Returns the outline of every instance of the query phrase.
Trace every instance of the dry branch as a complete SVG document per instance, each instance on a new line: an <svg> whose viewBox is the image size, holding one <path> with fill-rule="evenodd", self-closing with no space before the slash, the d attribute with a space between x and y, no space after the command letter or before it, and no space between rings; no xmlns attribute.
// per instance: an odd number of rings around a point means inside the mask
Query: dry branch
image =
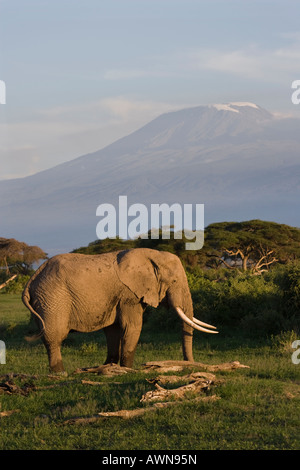
<svg viewBox="0 0 300 470"><path fill-rule="evenodd" d="M31 384L24 384L24 386L20 387L17 385L12 382L14 381L8 380L10 381L2 382L0 384L0 395L2 394L6 394L10 395L14 394L18 394L26 396L33 390L35 389L35 386Z"/></svg>
<svg viewBox="0 0 300 470"><path fill-rule="evenodd" d="M187 368L200 369L208 371L231 370L242 368L249 368L248 366L240 364L239 361L235 361L216 365L211 365L198 362L184 361L174 361L171 360L167 361L153 361L143 364L143 368L137 370L125 367L122 367L116 364L109 364L91 367L75 369L74 374L87 373L95 373L98 375L105 375L109 377L134 372L148 373L155 370L159 371L160 373L167 372L179 372Z"/></svg>
<svg viewBox="0 0 300 470"><path fill-rule="evenodd" d="M195 381L201 379L199 378L205 379L212 382L215 382L216 376L213 374L206 372L196 372L186 375L182 376L172 375L163 375L155 376L157 377L151 379L147 379L148 382L153 384L158 383L162 384L182 382L182 381L190 383L195 382Z"/></svg>
<svg viewBox="0 0 300 470"><path fill-rule="evenodd" d="M118 385L123 383L119 382L98 382L86 380L82 380L81 383L85 385L100 386L106 385L109 384L114 384Z"/></svg>
<svg viewBox="0 0 300 470"><path fill-rule="evenodd" d="M72 418L67 420L63 423L64 425L71 424L88 424L93 423L97 421L110 418L131 419L162 408L173 406L179 404L175 401L170 402L156 403L150 407L140 408L132 410L122 410L111 412L102 412L92 416L88 417ZM202 401L204 402L215 401L221 398L213 394L212 396L198 397L192 400L189 400L189 402L197 402Z"/></svg>
<svg viewBox="0 0 300 470"><path fill-rule="evenodd" d="M1 284L0 285L0 290L6 286L6 285L17 277L16 273L15 275L14 275L5 282Z"/></svg>
<svg viewBox="0 0 300 470"><path fill-rule="evenodd" d="M14 409L16 410L12 410L4 411L0 412L0 418L9 416L15 413L20 412L20 410L18 409Z"/></svg>
<svg viewBox="0 0 300 470"><path fill-rule="evenodd" d="M210 386L217 383L215 375L208 372L199 371L183 376L158 376L147 381L155 384L155 390L145 393L140 400L143 403L153 403L152 406L143 407L132 410L123 410L108 412L101 412L95 415L87 417L79 417L66 420L63 424L86 424L93 423L100 420L111 418L130 419L144 415L146 413L178 404L178 400L184 400L183 403L192 403L214 401L221 398L215 395L207 396L201 395L201 391L209 390ZM144 368L139 370L140 371L149 373L153 370L157 370L160 372L173 370L178 371L187 368L199 368L211 371L226 370L232 370L240 368L250 368L241 364L237 361L215 365L209 365L197 362L181 361L153 361L144 364ZM175 389L165 389L157 383L172 383L184 380L188 381L189 383ZM103 366L88 368L77 370L76 373L89 372L96 372L103 371ZM196 398L187 400L187 395L192 392L200 393ZM82 381L82 383L93 385L102 385L102 382ZM114 373L120 373L120 369L117 365L112 365ZM153 402L160 401L157 403Z"/></svg>
<svg viewBox="0 0 300 470"><path fill-rule="evenodd" d="M144 364L144 368L143 371L148 372L152 370L157 370L160 372L165 372L174 371L174 366L176 371L182 370L186 368L200 368L209 371L233 370L241 368L248 368L250 367L242 364L238 361L234 361L217 365L211 365L198 362L184 361L152 361Z"/></svg>
<svg viewBox="0 0 300 470"><path fill-rule="evenodd" d="M84 373L95 373L99 375L101 375L112 376L125 374L129 372L137 372L133 369L129 368L120 366L112 363L113 364L106 364L104 365L91 367L83 368L76 369L74 372L75 374Z"/></svg>
<svg viewBox="0 0 300 470"><path fill-rule="evenodd" d="M203 390L208 390L212 382L204 379L199 379L187 385L182 386L178 388L169 390L162 387L157 383L155 385L156 390L146 392L142 397L140 401L143 402L164 401L165 400L174 399L176 400L184 398L188 393L193 392L199 392Z"/></svg>

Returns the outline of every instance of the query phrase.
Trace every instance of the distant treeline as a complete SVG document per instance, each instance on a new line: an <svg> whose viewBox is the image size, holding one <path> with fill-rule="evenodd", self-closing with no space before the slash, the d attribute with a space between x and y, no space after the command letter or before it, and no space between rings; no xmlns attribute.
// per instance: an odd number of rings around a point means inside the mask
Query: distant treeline
<svg viewBox="0 0 300 470"><path fill-rule="evenodd" d="M157 239L151 239L149 230L148 238L139 238L135 240L123 240L119 238L113 239L97 240L84 247L74 250L75 253L98 254L115 250L138 248L148 248L169 251L179 256L185 266L190 268L199 267L203 269L219 269L225 267L230 270L238 270L257 275L267 271L277 264L285 264L300 258L300 229L277 223L258 220L253 220L242 222L226 222L210 224L204 231L204 245L201 250L193 251L186 250L185 243L191 241L186 239L183 231L181 239L174 238L174 232L170 232L171 236L169 240L161 237Z"/></svg>
<svg viewBox="0 0 300 470"><path fill-rule="evenodd" d="M184 246L187 241L182 233L182 239L175 239L171 231L171 239L150 239L144 239L129 240L115 239L97 240L84 247L74 250L75 253L98 254L118 250L137 248L148 248L169 251L179 256L185 267L193 299L195 316L217 326L221 334L232 335L241 334L259 336L268 336L290 331L295 335L300 335L300 229L281 224L256 220L244 222L227 222L211 224L205 229L203 249L196 251L187 251ZM2 293L14 292L20 293L28 279L32 268L32 263L45 258L46 254L36 247L29 247L13 239L2 239L0 241L0 264L2 268L0 280L4 281L14 272L21 274L0 291ZM179 322L174 322L174 315L161 306L156 309L148 307L144 316L145 329L157 331L160 321L163 329L167 326L170 330L180 327Z"/></svg>

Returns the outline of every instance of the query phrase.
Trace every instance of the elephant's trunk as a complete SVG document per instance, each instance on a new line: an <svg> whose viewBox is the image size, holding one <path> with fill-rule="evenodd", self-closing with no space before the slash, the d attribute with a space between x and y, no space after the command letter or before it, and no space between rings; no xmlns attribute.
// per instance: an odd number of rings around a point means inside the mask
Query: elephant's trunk
<svg viewBox="0 0 300 470"><path fill-rule="evenodd" d="M213 331L210 329L215 329L215 327L196 319L193 315L193 308L191 294L188 288L183 290L182 295L179 295L179 292L169 291L168 293L168 297L170 305L174 308L179 316L183 320L182 329L182 342L183 354L184 360L194 362L193 355L192 347L193 339L193 330L196 329L208 333L218 333L217 331Z"/></svg>
<svg viewBox="0 0 300 470"><path fill-rule="evenodd" d="M183 358L185 361L189 361L194 362L193 353L193 327L189 325L186 321L182 321L182 344ZM178 306L176 309L177 313L178 311Z"/></svg>
<svg viewBox="0 0 300 470"><path fill-rule="evenodd" d="M168 302L171 307L173 307L182 319L186 319L182 323L182 346L183 356L184 360L194 362L193 355L193 321L193 307L191 295L188 286L185 288L178 288L174 287L168 290ZM178 310L183 313L183 316L178 313Z"/></svg>

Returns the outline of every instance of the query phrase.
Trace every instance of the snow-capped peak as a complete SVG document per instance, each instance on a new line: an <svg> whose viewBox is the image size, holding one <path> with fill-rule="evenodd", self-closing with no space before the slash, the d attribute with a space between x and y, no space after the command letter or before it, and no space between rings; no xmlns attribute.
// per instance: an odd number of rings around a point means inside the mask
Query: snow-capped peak
<svg viewBox="0 0 300 470"><path fill-rule="evenodd" d="M251 107L257 109L259 109L257 105L253 103L249 102L233 102L229 103L229 105L241 107Z"/></svg>
<svg viewBox="0 0 300 470"><path fill-rule="evenodd" d="M230 103L228 104L215 104L211 105L211 106L220 111L221 110L234 112L239 113L239 111L230 107Z"/></svg>
<svg viewBox="0 0 300 470"><path fill-rule="evenodd" d="M257 109L259 109L257 105L253 103L249 102L229 102L231 103L223 104L214 104L209 106L211 106L218 110L223 111L229 111L237 113L239 113L239 110L234 108L239 107L251 107Z"/></svg>

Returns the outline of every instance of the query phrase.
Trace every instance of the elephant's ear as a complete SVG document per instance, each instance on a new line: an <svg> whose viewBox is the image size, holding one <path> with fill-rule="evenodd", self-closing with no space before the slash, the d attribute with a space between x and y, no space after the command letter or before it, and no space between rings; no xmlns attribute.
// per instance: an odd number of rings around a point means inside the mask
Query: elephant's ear
<svg viewBox="0 0 300 470"><path fill-rule="evenodd" d="M118 257L118 263L116 268L117 274L122 283L128 287L135 295L138 299L151 306L156 307L159 305L159 271L158 267L153 260L152 260L144 254L142 249L135 249L120 253Z"/></svg>

